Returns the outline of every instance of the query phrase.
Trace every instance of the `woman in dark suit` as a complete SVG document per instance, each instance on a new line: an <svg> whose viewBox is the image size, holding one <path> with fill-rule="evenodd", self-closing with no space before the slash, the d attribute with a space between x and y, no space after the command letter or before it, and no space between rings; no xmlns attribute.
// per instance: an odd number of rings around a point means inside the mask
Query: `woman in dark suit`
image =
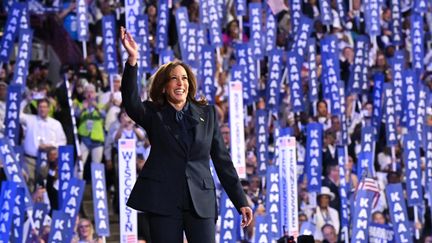
<svg viewBox="0 0 432 243"><path fill-rule="evenodd" d="M151 144L151 152L137 180L126 205L141 211L147 212L150 228L150 235L152 242L183 242L183 230L189 242L215 242L215 225L217 214L215 187L209 167L209 160L211 156L215 169L223 187L236 208L242 216L242 227L248 226L252 220L252 211L248 204L237 174L220 133L214 106L208 106L204 100L196 100L197 83L194 75L189 67L181 62L171 62L160 67L153 77L150 89L150 101L140 101L137 85L137 45L132 36L122 27L121 32L122 42L129 55L123 75L121 88L123 103L127 113L135 122L146 130Z"/></svg>

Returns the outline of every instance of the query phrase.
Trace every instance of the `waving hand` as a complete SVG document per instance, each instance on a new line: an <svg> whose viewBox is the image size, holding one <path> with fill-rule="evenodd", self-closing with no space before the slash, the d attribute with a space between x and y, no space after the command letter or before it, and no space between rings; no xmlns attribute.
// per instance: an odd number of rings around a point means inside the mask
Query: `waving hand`
<svg viewBox="0 0 432 243"><path fill-rule="evenodd" d="M131 66L135 66L137 62L138 56L138 46L137 44L130 33L126 31L126 29L122 26L120 29L122 43L127 52L129 56L128 58L128 62Z"/></svg>

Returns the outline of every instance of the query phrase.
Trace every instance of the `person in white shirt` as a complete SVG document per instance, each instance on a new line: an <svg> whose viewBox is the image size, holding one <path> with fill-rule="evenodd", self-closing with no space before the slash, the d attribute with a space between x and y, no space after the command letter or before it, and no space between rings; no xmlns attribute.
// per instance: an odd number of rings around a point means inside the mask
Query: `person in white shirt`
<svg viewBox="0 0 432 243"><path fill-rule="evenodd" d="M109 131L111 124L117 120L117 117L120 112L121 108L120 107L122 100L120 88L121 88L121 77L118 73L113 76L112 86L112 90L111 90L100 95L100 99L99 102L104 105L107 113L106 114L104 126L105 131Z"/></svg>
<svg viewBox="0 0 432 243"><path fill-rule="evenodd" d="M4 123L6 110L6 106L7 90L8 86L6 82L2 81L0 81L0 137L3 137L4 135L4 130L5 128Z"/></svg>
<svg viewBox="0 0 432 243"><path fill-rule="evenodd" d="M323 237L321 229L325 224L329 224L333 225L336 231L336 234L338 234L340 225L339 214L337 210L329 206L331 200L335 198L334 192L333 194L328 187L323 186L320 193L318 194L317 199L318 205L315 212L314 217L313 215L316 228L315 235L315 240L323 241Z"/></svg>
<svg viewBox="0 0 432 243"><path fill-rule="evenodd" d="M66 137L64 131L60 122L48 116L49 110L49 100L45 98L38 100L38 114L34 115L22 113L20 115L20 122L24 128L24 137L23 142L27 168L28 168L28 185L30 190L32 190L35 184L35 179L36 159L39 151L51 147L57 147L66 144ZM41 167L42 177L44 174L44 169Z"/></svg>

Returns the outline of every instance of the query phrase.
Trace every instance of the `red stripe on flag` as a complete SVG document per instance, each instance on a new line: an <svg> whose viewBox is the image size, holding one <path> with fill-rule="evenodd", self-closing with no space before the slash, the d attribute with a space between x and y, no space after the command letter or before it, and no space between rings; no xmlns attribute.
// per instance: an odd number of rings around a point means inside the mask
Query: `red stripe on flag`
<svg viewBox="0 0 432 243"><path fill-rule="evenodd" d="M371 206L375 207L378 202L380 195L380 189L379 189L377 181L371 178L366 177L361 181L360 182L357 187L356 192L359 190L371 191L374 192L373 203L373 205Z"/></svg>
<svg viewBox="0 0 432 243"><path fill-rule="evenodd" d="M129 235L125 236L126 238L126 242L129 243L136 243L137 241L137 237L134 235Z"/></svg>

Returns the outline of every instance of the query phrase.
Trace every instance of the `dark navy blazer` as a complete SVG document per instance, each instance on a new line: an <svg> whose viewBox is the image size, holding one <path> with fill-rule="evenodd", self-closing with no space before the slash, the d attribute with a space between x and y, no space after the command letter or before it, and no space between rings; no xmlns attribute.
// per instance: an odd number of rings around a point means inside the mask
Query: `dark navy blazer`
<svg viewBox="0 0 432 243"><path fill-rule="evenodd" d="M127 113L135 122L146 130L151 144L151 150L148 158L138 177L128 200L127 205L137 210L165 215L171 215L176 213L184 197L185 184L188 185L193 205L195 210L199 216L206 218L217 216L215 187L209 165L209 160L211 156L216 172L224 189L238 211L241 207L248 206L246 198L229 153L221 136L214 106L195 104L191 101L189 106L191 116L185 116L184 119L188 119L189 129L193 130L193 139L192 144L189 148L181 141L181 135L172 112L167 105L160 107L149 101L140 102L137 84L137 66L133 67L126 63L121 85L122 99L122 104L125 108Z"/></svg>

